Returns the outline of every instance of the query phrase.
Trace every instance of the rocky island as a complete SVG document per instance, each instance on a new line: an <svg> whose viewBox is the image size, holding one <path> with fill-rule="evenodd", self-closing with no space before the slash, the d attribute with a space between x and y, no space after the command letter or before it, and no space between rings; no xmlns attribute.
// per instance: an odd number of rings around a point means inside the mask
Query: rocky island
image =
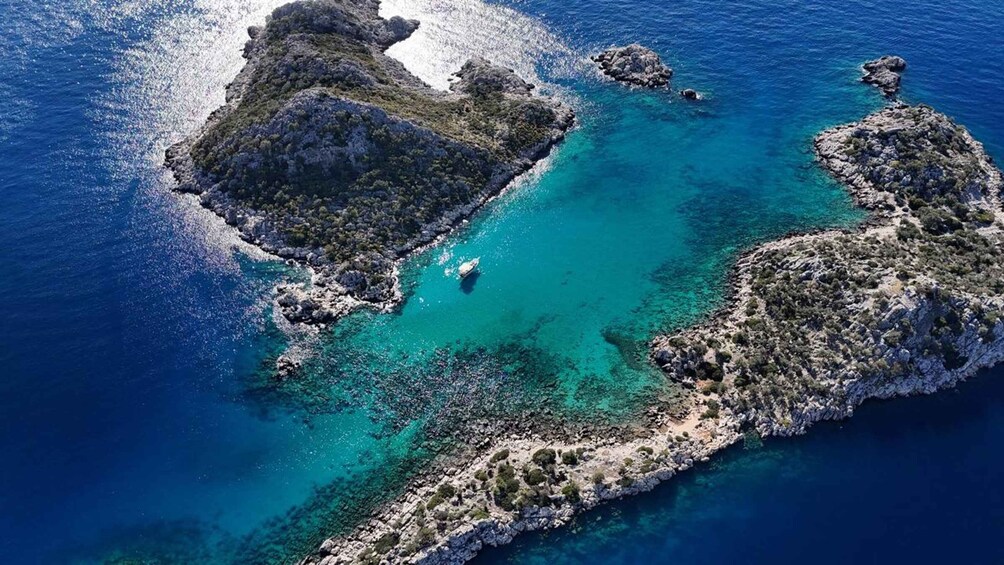
<svg viewBox="0 0 1004 565"><path fill-rule="evenodd" d="M902 57L886 55L875 60L864 63L862 68L865 73L861 81L873 85L880 89L886 97L892 98L896 96L900 90L901 74L906 68L906 62Z"/></svg>
<svg viewBox="0 0 1004 565"><path fill-rule="evenodd" d="M349 535L325 541L304 564L379 563L463 563L485 547L506 543L519 533L564 524L575 514L607 500L645 491L743 438L802 433L816 421L845 418L865 399L934 392L1004 360L1004 238L1000 198L1003 177L983 148L964 128L927 106L893 105L854 123L825 130L813 141L818 163L849 190L856 203L871 215L859 228L795 235L759 246L742 255L734 269L731 302L705 323L651 341L651 359L663 369L668 380L684 384L690 391L682 413L656 405L630 434L570 433L559 439L530 434L520 437L498 438L490 449L469 450L462 460L420 480Z"/></svg>
<svg viewBox="0 0 1004 565"><path fill-rule="evenodd" d="M276 8L263 28L251 28L244 52L247 64L227 90L227 105L214 112L199 133L169 148L166 157L182 191L199 195L200 202L237 228L243 238L271 253L311 270L311 284L285 284L278 286L277 307L292 322L326 323L364 303L385 308L399 301L396 261L448 232L545 155L573 123L573 111L557 101L532 94L532 86L508 70L478 58L465 63L451 92L439 92L420 81L383 50L409 36L420 24L414 20L378 17L379 0L303 0Z"/></svg>
<svg viewBox="0 0 1004 565"><path fill-rule="evenodd" d="M658 54L652 50L639 44L635 43L622 47L613 47L593 56L592 60L598 63L601 71L606 75L619 82L640 87L654 88L668 85L673 73L672 69L663 64Z"/></svg>

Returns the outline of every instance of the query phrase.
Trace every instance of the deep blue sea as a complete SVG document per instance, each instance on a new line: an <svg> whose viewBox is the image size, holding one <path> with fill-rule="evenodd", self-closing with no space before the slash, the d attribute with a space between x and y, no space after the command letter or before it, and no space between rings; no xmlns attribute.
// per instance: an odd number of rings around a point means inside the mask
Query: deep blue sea
<svg viewBox="0 0 1004 565"><path fill-rule="evenodd" d="M739 250L793 230L850 225L862 218L843 191L814 167L809 142L821 128L858 118L884 104L878 93L858 83L860 62L892 51L909 60L903 99L930 104L966 125L997 159L1004 158L1004 4L999 2L843 1L786 2L537 0L385 0L383 10L423 21L417 34L389 51L437 88L473 53L507 64L576 106L581 123L554 155L447 241L403 265L407 303L394 315L355 314L315 343L319 361L303 385L277 389L262 379L262 367L288 341L272 322L268 290L289 269L258 254L192 199L175 195L161 161L165 147L195 130L223 100L223 88L238 71L247 29L284 0L10 0L0 3L0 433L0 560L6 563L79 562L289 562L390 495L432 455L424 434L458 404L504 398L497 411L536 402L561 418L627 420L650 399L672 393L644 362L644 342L657 332L691 323L720 304L729 265ZM847 423L821 425L803 438L767 441L763 449L731 451L646 496L610 505L557 532L525 537L481 562L702 563L824 561L1003 562L1004 388L1002 369L940 396L869 404ZM689 105L668 93L632 91L599 79L586 57L602 47L634 41L650 45L675 69L674 88L695 87L707 98ZM482 256L483 273L474 287L458 288L450 270L462 259ZM471 381L469 372L442 370L462 364L493 378Z"/></svg>

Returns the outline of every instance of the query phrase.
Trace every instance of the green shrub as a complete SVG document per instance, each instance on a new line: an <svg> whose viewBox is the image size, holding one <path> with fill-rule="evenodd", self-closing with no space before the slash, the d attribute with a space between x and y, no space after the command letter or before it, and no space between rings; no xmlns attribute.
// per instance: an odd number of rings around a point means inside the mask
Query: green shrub
<svg viewBox="0 0 1004 565"><path fill-rule="evenodd" d="M375 552L382 555L387 553L395 546L399 543L400 539L399 533L392 532L383 535L376 540L373 547Z"/></svg>
<svg viewBox="0 0 1004 565"><path fill-rule="evenodd" d="M451 484L447 483L443 483L438 486L437 490L437 494L443 498L447 500L451 499L455 496L457 491L455 487Z"/></svg>
<svg viewBox="0 0 1004 565"><path fill-rule="evenodd" d="M546 481L547 477L541 469L537 468L533 468L528 472L524 478L525 482L530 485L538 485Z"/></svg>
<svg viewBox="0 0 1004 565"><path fill-rule="evenodd" d="M578 484L573 481L571 481L562 487L561 492L570 503L574 504L580 502L580 490Z"/></svg>
<svg viewBox="0 0 1004 565"><path fill-rule="evenodd" d="M432 496L426 503L426 507L428 510L432 510L445 501L444 497L437 493Z"/></svg>
<svg viewBox="0 0 1004 565"><path fill-rule="evenodd" d="M436 538L436 531L428 527L422 527L419 531L417 537L417 542L420 547L425 547L432 544Z"/></svg>
<svg viewBox="0 0 1004 565"><path fill-rule="evenodd" d="M556 461L556 453L553 449L547 448L542 448L534 453L531 458L533 462L541 467L545 467L549 465L553 465Z"/></svg>

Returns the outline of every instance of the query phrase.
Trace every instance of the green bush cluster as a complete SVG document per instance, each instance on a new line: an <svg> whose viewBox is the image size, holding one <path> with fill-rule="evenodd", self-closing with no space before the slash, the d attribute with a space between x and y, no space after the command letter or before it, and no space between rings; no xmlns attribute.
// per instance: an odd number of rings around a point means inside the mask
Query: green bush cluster
<svg viewBox="0 0 1004 565"><path fill-rule="evenodd" d="M547 448L542 448L534 453L531 458L533 462L541 467L545 467L556 464L556 453L553 449Z"/></svg>

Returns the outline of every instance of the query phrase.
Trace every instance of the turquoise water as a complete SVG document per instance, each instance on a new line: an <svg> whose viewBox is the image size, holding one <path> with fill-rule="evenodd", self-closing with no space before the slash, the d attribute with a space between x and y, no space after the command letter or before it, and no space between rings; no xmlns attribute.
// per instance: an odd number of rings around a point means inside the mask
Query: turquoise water
<svg viewBox="0 0 1004 565"><path fill-rule="evenodd" d="M644 343L656 333L688 324L721 303L728 266L743 248L793 230L849 225L861 218L844 193L813 166L809 140L823 127L859 117L883 104L876 93L856 83L858 62L893 49L910 61L905 94L957 117L999 157L1004 151L1004 90L998 5L889 2L872 9L844 2L737 5L706 0L679 3L530 1L488 5L474 0L395 2L389 7L425 21L418 35L394 50L424 78L439 85L458 59L483 51L537 79L576 105L581 124L539 170L496 200L452 238L401 266L407 301L395 314L356 313L323 338L307 379L277 386L260 371L287 340L269 323L268 289L286 270L260 257L191 200L173 195L161 162L164 147L195 129L222 100L222 89L239 68L244 30L282 0L190 0L167 4L144 0L129 3L37 2L0 6L12 29L0 37L5 112L0 113L0 362L7 372L0 385L0 499L0 547L8 561L22 563L140 554L179 562L283 562L351 524L421 467L441 444L428 439L468 416L625 420L649 401L673 394L644 361ZM660 50L676 70L675 87L695 87L708 98L689 105L666 93L635 92L599 80L584 59L598 47L638 39ZM832 463L851 449L823 434L784 456ZM970 427L944 420L945 440L931 443L932 457L973 440ZM482 275L462 288L450 270L475 255L482 258ZM697 492L692 506L711 513L738 503ZM754 498L779 487L766 475L744 484ZM993 509L968 508L972 520L999 524ZM568 555L603 542L591 539L564 547ZM977 425L993 425L992 412L976 411ZM674 524L653 521L649 533Z"/></svg>
<svg viewBox="0 0 1004 565"><path fill-rule="evenodd" d="M325 378L337 373L350 379L361 357L368 357L367 366L420 371L434 351L493 351L511 347L524 348L529 360L510 371L509 386L519 389L527 382L547 389L554 408L570 416L623 418L666 390L663 378L647 364L646 342L657 333L694 321L720 302L726 271L739 250L790 231L849 224L860 218L843 192L814 168L807 148L815 128L802 126L781 132L788 139L754 138L757 114L722 116L724 102L713 100L700 106L682 104L667 93L641 93L581 79L570 84L580 101L580 125L542 169L489 205L477 219L448 241L406 263L402 271L408 300L395 316L362 314L335 333L335 344L325 357ZM455 273L458 263L475 257L481 258L480 276L461 285ZM473 388L481 382L467 373L455 375L466 394L455 402L484 400ZM818 124L819 116L801 116L792 120ZM395 391L400 383L392 379L388 384ZM493 395L499 383L489 380Z"/></svg>

